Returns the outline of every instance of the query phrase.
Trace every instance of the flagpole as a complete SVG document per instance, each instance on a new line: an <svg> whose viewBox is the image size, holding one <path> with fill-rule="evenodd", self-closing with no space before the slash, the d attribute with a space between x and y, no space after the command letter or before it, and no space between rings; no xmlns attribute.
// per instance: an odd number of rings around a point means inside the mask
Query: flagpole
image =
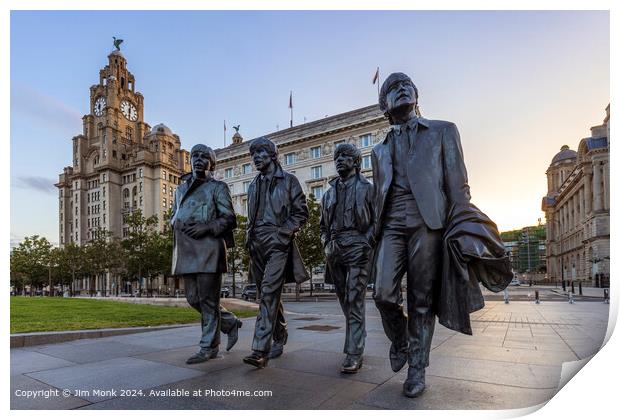
<svg viewBox="0 0 620 420"><path fill-rule="evenodd" d="M226 147L226 129L227 129L226 125L226 121L224 119L224 147Z"/></svg>
<svg viewBox="0 0 620 420"><path fill-rule="evenodd" d="M290 126L292 129L293 125L293 108L292 95L292 91L290 91L290 97L289 106L291 115L290 120Z"/></svg>
<svg viewBox="0 0 620 420"><path fill-rule="evenodd" d="M380 76L379 67L377 67L377 76L378 74L377 81L377 94L379 98L380 92L380 84L381 84L380 80Z"/></svg>

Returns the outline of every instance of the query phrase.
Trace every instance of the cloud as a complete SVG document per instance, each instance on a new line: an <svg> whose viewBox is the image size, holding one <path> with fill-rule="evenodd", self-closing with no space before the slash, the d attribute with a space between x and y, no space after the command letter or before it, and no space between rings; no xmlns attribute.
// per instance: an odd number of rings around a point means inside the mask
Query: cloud
<svg viewBox="0 0 620 420"><path fill-rule="evenodd" d="M66 135L74 135L81 131L82 117L81 113L58 99L40 92L30 87L14 81L11 85L11 111L23 115L31 120L35 120L46 126L60 131Z"/></svg>
<svg viewBox="0 0 620 420"><path fill-rule="evenodd" d="M41 192L52 194L56 194L56 187L53 185L57 182L53 179L44 177L32 176L17 176L17 182L16 187L26 189L32 189Z"/></svg>

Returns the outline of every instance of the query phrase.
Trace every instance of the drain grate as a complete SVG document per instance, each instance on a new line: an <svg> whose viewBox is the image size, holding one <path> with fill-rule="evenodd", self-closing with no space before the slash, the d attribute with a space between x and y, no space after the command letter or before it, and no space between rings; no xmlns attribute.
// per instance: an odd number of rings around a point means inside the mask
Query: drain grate
<svg viewBox="0 0 620 420"><path fill-rule="evenodd" d="M340 327L328 325L308 325L310 326L298 327L298 329L316 331L329 331L337 329L341 328Z"/></svg>
<svg viewBox="0 0 620 420"><path fill-rule="evenodd" d="M307 316L309 317L304 317L294 318L294 320L309 321L315 321L320 319L319 317L315 317Z"/></svg>

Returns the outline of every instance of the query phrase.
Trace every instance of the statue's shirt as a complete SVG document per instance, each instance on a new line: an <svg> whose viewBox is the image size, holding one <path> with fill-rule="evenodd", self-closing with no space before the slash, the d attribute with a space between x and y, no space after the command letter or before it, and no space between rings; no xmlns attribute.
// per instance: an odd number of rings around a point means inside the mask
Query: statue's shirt
<svg viewBox="0 0 620 420"><path fill-rule="evenodd" d="M417 129L417 118L414 117L404 124L395 127L391 130L389 141L392 152L393 172L393 177L390 192L387 198L386 212L384 222L384 228L401 230L405 229L418 227L423 221L411 189L410 180L407 173L408 162L414 152Z"/></svg>
<svg viewBox="0 0 620 420"><path fill-rule="evenodd" d="M355 222L354 211L353 207L355 203L355 185L357 178L354 174L344 182L339 178L336 184L336 193L337 201L334 224L332 226L332 231L337 232L348 230L355 230L357 227Z"/></svg>
<svg viewBox="0 0 620 420"><path fill-rule="evenodd" d="M271 182L272 176L268 175L262 175L259 177L258 196L258 206L256 220L256 227L268 225L273 226L277 226L276 221L272 220L265 220L265 206L267 203L269 191L269 187Z"/></svg>

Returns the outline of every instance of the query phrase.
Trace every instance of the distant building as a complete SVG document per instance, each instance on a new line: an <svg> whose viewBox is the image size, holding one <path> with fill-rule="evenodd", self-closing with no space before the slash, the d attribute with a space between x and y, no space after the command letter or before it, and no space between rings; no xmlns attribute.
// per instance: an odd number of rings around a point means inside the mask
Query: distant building
<svg viewBox="0 0 620 420"><path fill-rule="evenodd" d="M370 154L373 146L378 139L383 139L389 129L389 123L376 104L278 131L265 135L278 145L280 163L285 171L295 174L299 180L306 195L312 195L319 201L327 189L329 180L337 175L333 161L333 150L338 143L351 143L360 148L362 155L362 173L368 178L372 178L372 172ZM244 141L240 134L236 133L230 146L216 150L218 162L215 177L228 183L233 199L236 213L247 216L247 188L257 174L249 153L249 145L251 141Z"/></svg>
<svg viewBox="0 0 620 420"><path fill-rule="evenodd" d="M580 281L593 286L605 285L609 282L610 252L610 219L610 206L609 133L610 108L608 104L603 124L591 127L591 136L580 141L576 152L565 145L553 158L547 171L548 191L542 202L542 210L546 213L547 229L547 268L550 282L563 282Z"/></svg>
<svg viewBox="0 0 620 420"><path fill-rule="evenodd" d="M546 247L545 243L546 235L546 225L539 225L537 226L530 226L510 231L502 232L500 236L509 255L512 269L516 273L535 273L539 274L546 273Z"/></svg>

